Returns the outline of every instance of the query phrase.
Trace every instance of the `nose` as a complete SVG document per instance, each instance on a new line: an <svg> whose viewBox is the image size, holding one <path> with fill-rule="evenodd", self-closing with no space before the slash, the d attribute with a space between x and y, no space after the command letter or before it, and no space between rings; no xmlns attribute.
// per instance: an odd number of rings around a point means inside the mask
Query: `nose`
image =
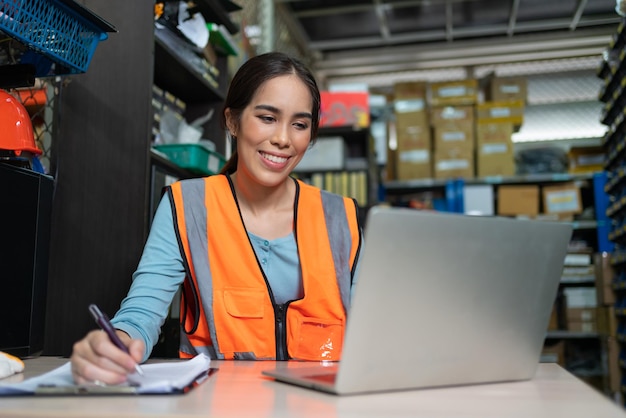
<svg viewBox="0 0 626 418"><path fill-rule="evenodd" d="M270 142L274 145L276 145L280 148L284 148L288 147L290 142L289 135L288 127L283 125L279 125L274 133Z"/></svg>

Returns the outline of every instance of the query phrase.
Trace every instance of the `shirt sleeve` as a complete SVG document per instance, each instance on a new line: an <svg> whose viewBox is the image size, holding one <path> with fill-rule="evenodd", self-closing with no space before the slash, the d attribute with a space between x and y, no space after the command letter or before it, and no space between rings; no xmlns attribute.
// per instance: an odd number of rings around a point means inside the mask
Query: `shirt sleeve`
<svg viewBox="0 0 626 418"><path fill-rule="evenodd" d="M168 197L164 195L155 214L150 232L137 268L133 274L131 287L127 295L123 300L119 310L111 321L114 327L128 333L133 339L142 339L146 345L143 361L149 357L157 341L163 324L169 313L170 306L185 277L185 270L174 227L171 205Z"/></svg>

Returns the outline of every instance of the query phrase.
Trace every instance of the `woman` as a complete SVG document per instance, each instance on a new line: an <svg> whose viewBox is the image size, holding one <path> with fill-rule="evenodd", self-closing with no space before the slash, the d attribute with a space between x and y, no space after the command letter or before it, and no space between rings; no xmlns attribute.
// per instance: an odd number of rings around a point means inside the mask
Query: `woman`
<svg viewBox="0 0 626 418"><path fill-rule="evenodd" d="M75 344L71 358L73 376L78 383L93 381L120 384L138 363L148 358L175 294L182 282L180 357L187 358L202 352L216 359L339 360L347 313L361 245L361 233L354 200L325 192L294 179L290 175L317 134L320 115L320 94L313 76L300 62L282 53L266 53L245 62L231 81L221 118L237 148L220 175L174 183L167 190L154 218L151 231L129 292L112 322L131 355L116 348L102 331L93 331Z"/></svg>

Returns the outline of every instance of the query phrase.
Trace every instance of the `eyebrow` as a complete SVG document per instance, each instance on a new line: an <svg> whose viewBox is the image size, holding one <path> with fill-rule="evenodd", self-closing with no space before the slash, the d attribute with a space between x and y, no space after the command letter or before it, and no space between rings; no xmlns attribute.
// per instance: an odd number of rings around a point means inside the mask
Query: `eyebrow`
<svg viewBox="0 0 626 418"><path fill-rule="evenodd" d="M280 114L282 113L281 110L273 106L269 105L260 104L260 105L255 106L255 109L271 111L272 112ZM312 114L309 112L299 112L293 115L296 117L301 117L305 118L312 119Z"/></svg>

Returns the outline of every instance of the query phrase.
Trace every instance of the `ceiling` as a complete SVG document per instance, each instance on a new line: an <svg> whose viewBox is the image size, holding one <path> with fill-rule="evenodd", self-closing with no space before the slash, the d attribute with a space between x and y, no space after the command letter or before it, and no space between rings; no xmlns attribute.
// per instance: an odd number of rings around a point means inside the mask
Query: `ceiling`
<svg viewBox="0 0 626 418"><path fill-rule="evenodd" d="M313 57L313 65L319 78L325 82L334 81L354 82L370 75L388 74L390 78L402 72L483 65L585 57L602 54L622 19L615 11L616 0L352 0L274 0L277 9L287 21L294 40Z"/></svg>

